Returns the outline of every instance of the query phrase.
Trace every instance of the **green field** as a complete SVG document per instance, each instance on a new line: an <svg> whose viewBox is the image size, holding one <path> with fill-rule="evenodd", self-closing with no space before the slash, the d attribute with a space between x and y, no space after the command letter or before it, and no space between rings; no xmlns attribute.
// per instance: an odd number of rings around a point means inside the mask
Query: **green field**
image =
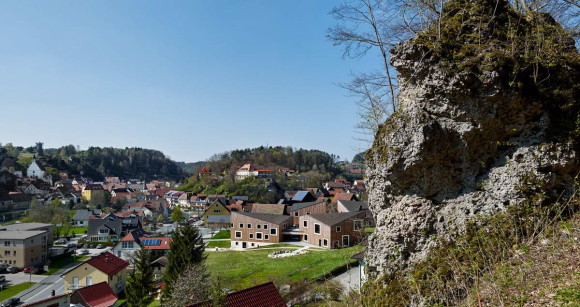
<svg viewBox="0 0 580 307"><path fill-rule="evenodd" d="M231 246L231 241L229 240L225 240L227 241L209 241L207 245L205 246L208 248L213 248L217 247L222 248L230 248Z"/></svg>
<svg viewBox="0 0 580 307"><path fill-rule="evenodd" d="M231 289L236 290L252 286L263 282L273 281L277 284L298 280L302 280L306 278L313 279L324 275L335 269L353 261L349 258L365 248L361 246L353 247L335 250L311 251L306 254L276 259L268 258L267 255L279 249L243 251L208 252L206 263L208 269L212 274L221 276L225 282L225 286Z"/></svg>
<svg viewBox="0 0 580 307"><path fill-rule="evenodd" d="M76 234L82 234L80 235L86 234L88 227L73 227L69 229L70 232Z"/></svg>
<svg viewBox="0 0 580 307"><path fill-rule="evenodd" d="M231 233L230 235L230 230L221 230L213 236L212 239L230 239Z"/></svg>
<svg viewBox="0 0 580 307"><path fill-rule="evenodd" d="M3 287L1 292L0 293L0 301L3 301L14 296L15 296L21 292L28 289L33 286L36 282L25 282L20 284L8 286Z"/></svg>
<svg viewBox="0 0 580 307"><path fill-rule="evenodd" d="M64 258L53 261L49 264L49 270L46 272L41 275L51 275L55 273L59 270L66 266L75 262L75 258L75 257L67 257L69 258ZM87 256L77 256L76 261L83 261L91 257Z"/></svg>

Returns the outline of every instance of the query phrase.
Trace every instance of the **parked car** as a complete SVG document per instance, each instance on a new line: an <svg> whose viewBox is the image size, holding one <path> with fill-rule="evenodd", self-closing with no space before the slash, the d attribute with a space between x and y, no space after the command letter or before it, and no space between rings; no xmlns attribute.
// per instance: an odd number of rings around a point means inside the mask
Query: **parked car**
<svg viewBox="0 0 580 307"><path fill-rule="evenodd" d="M6 281L6 277L4 275L0 275L0 282L2 282Z"/></svg>
<svg viewBox="0 0 580 307"><path fill-rule="evenodd" d="M80 243L79 243L75 245L77 246L75 247L80 248L84 248L84 244Z"/></svg>
<svg viewBox="0 0 580 307"><path fill-rule="evenodd" d="M81 250L78 250L77 253L79 255L85 255L89 254L89 251L85 249Z"/></svg>
<svg viewBox="0 0 580 307"><path fill-rule="evenodd" d="M77 246L77 244L73 243L69 243L67 246L67 247L72 248L76 248Z"/></svg>
<svg viewBox="0 0 580 307"><path fill-rule="evenodd" d="M33 267L29 266L27 268L26 266L23 270L24 273L32 273Z"/></svg>
<svg viewBox="0 0 580 307"><path fill-rule="evenodd" d="M105 245L101 244L98 244L96 247L96 248L101 249L105 248Z"/></svg>
<svg viewBox="0 0 580 307"><path fill-rule="evenodd" d="M59 239L55 241L54 244L66 244L66 240L64 239Z"/></svg>
<svg viewBox="0 0 580 307"><path fill-rule="evenodd" d="M11 266L13 267L9 267L7 270L8 273L12 273L13 274L21 271L23 269L19 267L17 267Z"/></svg>
<svg viewBox="0 0 580 307"><path fill-rule="evenodd" d="M92 249L96 248L96 245L95 244L90 244L90 247L88 247Z"/></svg>
<svg viewBox="0 0 580 307"><path fill-rule="evenodd" d="M1 307L8 307L17 306L20 302L20 298L16 297L14 297L6 300L0 304Z"/></svg>

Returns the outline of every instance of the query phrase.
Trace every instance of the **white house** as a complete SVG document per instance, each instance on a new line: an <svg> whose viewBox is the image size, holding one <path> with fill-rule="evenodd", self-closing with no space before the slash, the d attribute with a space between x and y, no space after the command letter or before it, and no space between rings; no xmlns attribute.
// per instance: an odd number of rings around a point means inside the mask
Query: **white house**
<svg viewBox="0 0 580 307"><path fill-rule="evenodd" d="M44 178L45 176L45 172L43 168L37 163L35 159L32 159L32 161L30 165L27 170L27 177L34 178Z"/></svg>

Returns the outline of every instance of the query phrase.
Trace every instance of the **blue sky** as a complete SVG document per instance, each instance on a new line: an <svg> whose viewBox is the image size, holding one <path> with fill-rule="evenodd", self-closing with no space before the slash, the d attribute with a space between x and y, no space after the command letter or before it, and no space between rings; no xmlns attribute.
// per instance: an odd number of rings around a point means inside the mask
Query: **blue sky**
<svg viewBox="0 0 580 307"><path fill-rule="evenodd" d="M362 145L354 140L353 126L357 123L355 100L335 84L348 81L350 73L372 70L378 58L372 53L363 59L343 60L341 49L326 41L326 30L336 22L327 13L338 1L293 0L289 1L216 0L200 1L0 1L0 142L26 146L42 140L47 148L70 144L87 146L138 147L159 149L177 161L198 161L220 152L269 144L322 150L350 159Z"/></svg>

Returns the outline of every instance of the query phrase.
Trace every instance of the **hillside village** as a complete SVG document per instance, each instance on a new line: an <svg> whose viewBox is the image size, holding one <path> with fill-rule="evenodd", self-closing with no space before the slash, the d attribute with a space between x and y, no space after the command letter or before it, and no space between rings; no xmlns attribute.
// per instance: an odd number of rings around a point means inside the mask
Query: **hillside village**
<svg viewBox="0 0 580 307"><path fill-rule="evenodd" d="M214 248L208 247L208 252L229 250L246 251L274 244L295 244L303 249L313 248L331 250L357 245L366 239L365 228L374 226L374 220L365 201L366 188L362 178L351 182L339 177L314 187L285 191L277 203L259 203L245 195L203 194L179 190L180 183L172 181L145 181L115 177L106 177L99 182L87 177L70 177L65 173L59 173L57 178L48 174L42 164L34 158L26 169L10 158L5 158L0 167L0 213L5 224L0 234L5 243L0 252L0 268L8 273L37 275L47 270L51 272L51 264L64 261L68 263L48 277L58 281L38 284L16 297L27 306L64 306L69 303L95 307L96 302L105 302L103 306L113 306L122 303L128 274L132 270L135 253L142 249L150 250L153 261L149 264L156 270L158 298L163 287L163 274L171 248L173 233L185 224L194 225L199 228L207 245L217 231L230 237ZM296 171L288 168L274 170L259 168L247 162L235 171L235 181L257 178L273 180L274 175L290 177L298 175ZM221 176L203 167L195 176L199 178L216 178ZM362 167L348 165L353 174L360 174ZM47 213L57 207L67 216L58 218L58 213ZM272 283L256 286L276 289ZM24 269L25 273L16 273ZM235 290L229 294L235 296ZM86 293L92 293L88 299Z"/></svg>

